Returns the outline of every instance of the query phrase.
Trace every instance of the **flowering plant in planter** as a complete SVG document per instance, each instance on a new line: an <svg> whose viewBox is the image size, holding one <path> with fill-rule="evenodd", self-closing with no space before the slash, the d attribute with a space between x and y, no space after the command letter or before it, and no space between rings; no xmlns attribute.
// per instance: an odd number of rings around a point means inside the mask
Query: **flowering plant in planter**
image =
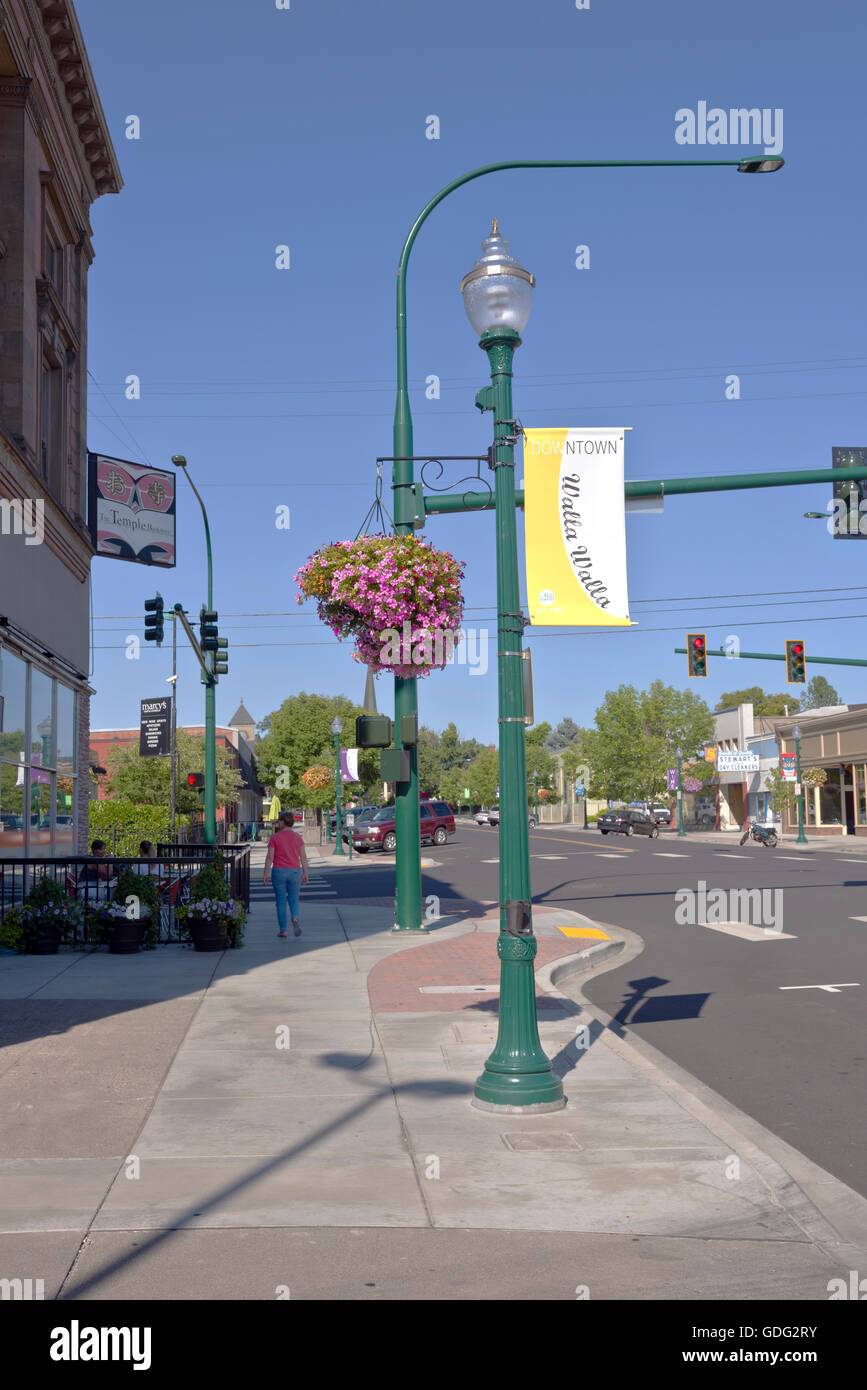
<svg viewBox="0 0 867 1390"><path fill-rule="evenodd" d="M240 947L243 941L243 929L246 915L244 907L240 901L230 898L204 898L181 905L176 910L176 918L183 923L187 938L195 941L195 928L208 926L218 928L217 932L226 947Z"/></svg>
<svg viewBox="0 0 867 1390"><path fill-rule="evenodd" d="M10 908L0 920L0 950L7 952L23 952L25 948L24 931L20 908Z"/></svg>
<svg viewBox="0 0 867 1390"><path fill-rule="evenodd" d="M421 676L446 665L459 639L463 609L462 580L464 566L448 552L439 550L414 535L402 536L362 536L353 541L334 542L315 552L294 576L299 586L298 602L315 597L319 615L341 640L348 637L356 642L355 659L378 671L406 677Z"/></svg>
<svg viewBox="0 0 867 1390"><path fill-rule="evenodd" d="M56 952L59 943L75 938L84 921L84 905L65 893L52 880L42 880L30 894L18 913L23 949L30 953L43 954ZM42 890L42 883L49 883L58 890L58 896Z"/></svg>

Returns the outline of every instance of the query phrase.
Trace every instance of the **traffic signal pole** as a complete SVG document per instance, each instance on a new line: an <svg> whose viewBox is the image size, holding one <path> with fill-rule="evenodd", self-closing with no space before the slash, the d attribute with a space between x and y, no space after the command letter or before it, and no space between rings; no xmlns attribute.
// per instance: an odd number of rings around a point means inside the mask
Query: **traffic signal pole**
<svg viewBox="0 0 867 1390"><path fill-rule="evenodd" d="M205 686L205 780L204 821L205 843L212 846L216 843L216 732L215 715L216 657L212 651L210 664L206 663L199 648L199 657L202 668L202 680ZM213 612L213 568L210 529L205 505L188 472L186 460L183 456L173 456L172 462L183 468L189 483L199 503L203 517L205 532L207 560L207 609ZM192 639L192 633L187 622L183 619L188 635Z"/></svg>

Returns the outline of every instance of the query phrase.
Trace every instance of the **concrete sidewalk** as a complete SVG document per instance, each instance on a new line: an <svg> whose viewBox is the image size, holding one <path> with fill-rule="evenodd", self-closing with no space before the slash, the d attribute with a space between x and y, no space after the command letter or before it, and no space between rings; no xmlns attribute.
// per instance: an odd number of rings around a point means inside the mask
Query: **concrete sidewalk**
<svg viewBox="0 0 867 1390"><path fill-rule="evenodd" d="M496 913L436 921L430 934L410 940L392 935L390 910L328 898L331 869L311 857L311 883L302 901L303 937L277 940L272 901L254 872L254 897L244 949L211 957L172 947L135 957L61 955L0 960L4 1050L0 1054L0 1277L44 1278L46 1298L573 1298L584 1287L592 1298L828 1299L828 1280L865 1267L867 1203L686 1076L626 1039L557 987L575 992L575 968L597 968L635 948L635 939L566 911L537 910L540 1032L570 1102L550 1116L490 1115L470 1107L471 1090L496 1037Z"/></svg>

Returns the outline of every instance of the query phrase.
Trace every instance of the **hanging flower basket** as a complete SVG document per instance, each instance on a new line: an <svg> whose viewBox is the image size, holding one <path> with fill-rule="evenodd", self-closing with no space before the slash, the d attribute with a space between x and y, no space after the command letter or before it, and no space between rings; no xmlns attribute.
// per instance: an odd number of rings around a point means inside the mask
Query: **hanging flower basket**
<svg viewBox="0 0 867 1390"><path fill-rule="evenodd" d="M334 773L325 766L318 765L310 768L301 777L302 782L309 791L321 791L327 789L334 777Z"/></svg>
<svg viewBox="0 0 867 1390"><path fill-rule="evenodd" d="M294 577L299 585L299 604L306 598L316 598L319 616L341 640L348 638L356 643L355 659L377 671L405 677L422 676L447 665L459 640L463 609L462 580L464 566L449 554L412 535L406 536L366 536L325 546L313 554Z"/></svg>
<svg viewBox="0 0 867 1390"><path fill-rule="evenodd" d="M683 791L690 793L694 793L702 790L702 782L693 777L685 777L683 781Z"/></svg>
<svg viewBox="0 0 867 1390"><path fill-rule="evenodd" d="M828 780L828 775L826 770L822 768L811 768L803 771L801 777L802 782L806 785L812 787L817 787L826 784Z"/></svg>
<svg viewBox="0 0 867 1390"><path fill-rule="evenodd" d="M545 800L549 797L550 793L548 789L544 788L540 788L538 792L539 798L541 800Z"/></svg>

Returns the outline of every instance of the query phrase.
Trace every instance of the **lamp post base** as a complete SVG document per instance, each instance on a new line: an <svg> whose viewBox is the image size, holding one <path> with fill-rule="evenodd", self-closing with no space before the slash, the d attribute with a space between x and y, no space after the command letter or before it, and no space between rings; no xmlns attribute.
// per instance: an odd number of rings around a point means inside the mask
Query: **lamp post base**
<svg viewBox="0 0 867 1390"><path fill-rule="evenodd" d="M523 1105L519 1105L490 1102L482 1100L475 1096L471 1103L472 1107L484 1112L493 1113L524 1115L547 1113L558 1111L566 1106L566 1100L562 1096L559 1100Z"/></svg>
<svg viewBox="0 0 867 1390"><path fill-rule="evenodd" d="M402 935L411 934L418 935L425 934L429 934L428 928L424 926L414 927L403 927L395 923L391 930L391 934L398 934Z"/></svg>

